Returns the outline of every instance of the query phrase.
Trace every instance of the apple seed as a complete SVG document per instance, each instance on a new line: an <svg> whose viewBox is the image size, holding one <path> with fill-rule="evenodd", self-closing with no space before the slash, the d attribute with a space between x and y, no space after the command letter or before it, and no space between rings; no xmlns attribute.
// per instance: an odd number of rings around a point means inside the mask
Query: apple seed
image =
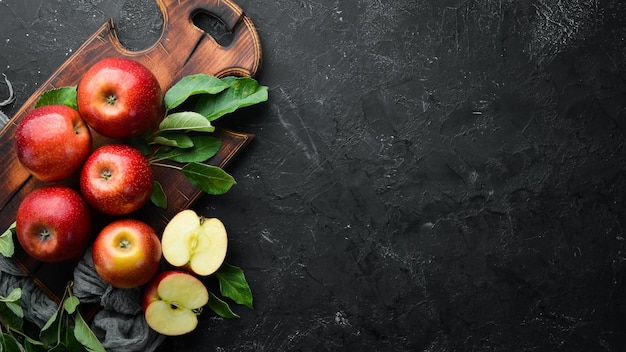
<svg viewBox="0 0 626 352"><path fill-rule="evenodd" d="M191 243L189 244L190 248L190 249L195 250L198 244L198 237L197 235L193 235L191 239Z"/></svg>

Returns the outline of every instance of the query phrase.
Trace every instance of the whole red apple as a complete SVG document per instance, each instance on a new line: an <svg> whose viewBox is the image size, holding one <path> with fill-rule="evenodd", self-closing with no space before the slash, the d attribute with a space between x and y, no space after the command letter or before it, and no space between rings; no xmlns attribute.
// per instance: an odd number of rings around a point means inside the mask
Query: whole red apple
<svg viewBox="0 0 626 352"><path fill-rule="evenodd" d="M79 111L89 126L103 136L114 138L127 138L140 135L149 130L157 127L159 122L165 117L164 105L162 89L153 73L141 63L130 59L122 58L107 58L99 61L89 68L81 78L77 87L77 102Z"/></svg>
<svg viewBox="0 0 626 352"><path fill-rule="evenodd" d="M158 333L169 336L177 336L191 332L197 327L198 321L197 315L201 313L202 309L209 301L208 289L199 279L187 272L175 270L168 270L160 273L147 285L143 295L142 306L147 324Z"/></svg>
<svg viewBox="0 0 626 352"><path fill-rule="evenodd" d="M113 222L104 227L95 239L92 249L93 262L97 273L106 283L119 288L130 288L142 286L151 280L156 274L159 269L162 251L160 241L152 227L142 221L133 219L121 219Z"/></svg>
<svg viewBox="0 0 626 352"><path fill-rule="evenodd" d="M152 193L154 180L152 170L148 160L140 151L133 147L123 144L110 144L98 148L89 156L84 165L80 175L80 190L87 203L100 212L111 215L126 215L138 210L148 202Z"/></svg>
<svg viewBox="0 0 626 352"><path fill-rule="evenodd" d="M18 125L15 134L16 151L18 159L25 168L38 179L45 182L60 181L70 176L80 168L91 151L92 145L92 139L89 129L77 111L66 106L60 105L49 105L36 108L25 115Z"/></svg>
<svg viewBox="0 0 626 352"><path fill-rule="evenodd" d="M78 192L65 186L47 186L35 190L28 194L19 205L16 217L16 236L20 244L27 254L36 259L43 262L59 262L74 259L80 257L89 243L92 220L89 208Z"/></svg>

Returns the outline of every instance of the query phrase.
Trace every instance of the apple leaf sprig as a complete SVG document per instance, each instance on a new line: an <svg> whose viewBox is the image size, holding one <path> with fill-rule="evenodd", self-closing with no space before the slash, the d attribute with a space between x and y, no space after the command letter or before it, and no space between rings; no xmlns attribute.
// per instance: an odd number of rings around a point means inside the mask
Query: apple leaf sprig
<svg viewBox="0 0 626 352"><path fill-rule="evenodd" d="M67 285L57 310L48 320L41 329L38 335L38 339L32 337L25 332L24 321L24 311L21 305L22 289L18 287L12 289L6 297L0 296L0 351L20 352L71 351L105 352L105 350L78 310L81 301L72 293L72 281ZM6 257L11 257L14 253L15 246L13 240L16 231L15 222L0 235L0 254Z"/></svg>
<svg viewBox="0 0 626 352"><path fill-rule="evenodd" d="M21 288L15 288L5 297L0 297L0 351L18 352L73 351L105 352L104 348L97 337L79 312L80 301L72 292L72 285L71 281L66 287L64 296L56 311L43 326L38 335L38 339L33 338L24 332L24 312L20 304L22 293Z"/></svg>
<svg viewBox="0 0 626 352"><path fill-rule="evenodd" d="M213 275L218 280L220 293L223 297L231 299L235 303L253 310L253 296L242 269L236 266L224 262L220 267ZM234 313L227 302L209 290L209 296L208 307L218 315L224 318L239 318L240 316Z"/></svg>
<svg viewBox="0 0 626 352"><path fill-rule="evenodd" d="M167 90L164 96L166 113L157 130L129 142L147 155L152 165L179 170L189 182L207 194L218 195L226 193L236 182L232 176L219 167L205 163L219 152L221 145L221 140L214 136L215 127L212 122L241 108L268 101L268 87L260 85L254 78L229 76L221 78L205 74L192 74L184 77ZM42 93L35 106L37 107L54 104L66 105L77 110L76 93L76 86L71 86L52 89ZM156 180L151 200L157 206L163 208L167 207L167 200L162 186Z"/></svg>

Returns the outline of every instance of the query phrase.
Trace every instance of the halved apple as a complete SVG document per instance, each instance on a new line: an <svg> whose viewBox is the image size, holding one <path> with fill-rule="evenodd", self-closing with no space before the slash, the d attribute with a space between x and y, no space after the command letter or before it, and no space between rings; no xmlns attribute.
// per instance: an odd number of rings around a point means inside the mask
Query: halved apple
<svg viewBox="0 0 626 352"><path fill-rule="evenodd" d="M201 276L209 276L219 269L225 259L228 245L227 233L222 222L216 218L204 218L191 209L186 209L176 214L167 224L161 240L163 256L168 263L176 267L181 267Z"/></svg>
<svg viewBox="0 0 626 352"><path fill-rule="evenodd" d="M191 332L197 327L198 321L197 315L201 313L201 308L208 303L209 297L208 289L200 280L189 273L176 270L169 270L160 273L145 289L142 304L146 321L149 326L158 333L169 336L177 336Z"/></svg>

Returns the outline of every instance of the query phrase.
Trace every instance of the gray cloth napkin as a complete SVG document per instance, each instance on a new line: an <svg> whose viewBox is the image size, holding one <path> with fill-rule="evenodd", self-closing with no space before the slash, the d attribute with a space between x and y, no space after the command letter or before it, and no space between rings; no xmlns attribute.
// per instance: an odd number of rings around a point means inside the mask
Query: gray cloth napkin
<svg viewBox="0 0 626 352"><path fill-rule="evenodd" d="M91 328L99 339L106 350L112 352L133 352L137 351L152 352L162 343L165 337L149 328L143 316L141 304L142 289L120 289L112 287L100 279L95 270L90 248L74 270L74 282L73 291L75 296L83 303L99 303L103 308L95 315L91 324ZM29 321L41 328L56 311L58 307L57 303L49 297L26 276L20 270L10 258L6 258L0 255L0 295L7 296L13 289L18 287L22 289L22 296L21 301L24 312L24 319Z"/></svg>
<svg viewBox="0 0 626 352"><path fill-rule="evenodd" d="M38 287L26 276L22 272L15 264L12 259L0 255L0 295L5 297L15 288L22 288L21 304L24 311L24 319L29 321L41 328L56 311L59 305L53 300Z"/></svg>
<svg viewBox="0 0 626 352"><path fill-rule="evenodd" d="M95 270L90 247L83 258L74 270L74 294L81 302L90 303L98 303L104 308L96 314L91 327L107 351L131 352L136 351L143 351L150 352L155 350L165 338L149 328L144 318L141 303L141 299L143 292L142 288L128 289L115 288L102 281Z"/></svg>

